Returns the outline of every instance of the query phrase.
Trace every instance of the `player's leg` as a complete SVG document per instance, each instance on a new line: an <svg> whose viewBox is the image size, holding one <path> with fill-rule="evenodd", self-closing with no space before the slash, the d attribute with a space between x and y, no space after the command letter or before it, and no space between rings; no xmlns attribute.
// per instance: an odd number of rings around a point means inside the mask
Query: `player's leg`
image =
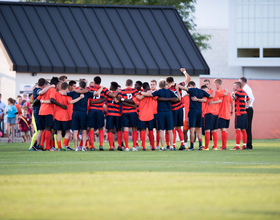
<svg viewBox="0 0 280 220"><path fill-rule="evenodd" d="M173 129L174 131L174 124L172 114L172 112L169 113L168 111L166 114L165 112L166 125L165 129L168 131L170 142L170 150L174 150L174 146L173 148L172 145L174 142Z"/></svg>
<svg viewBox="0 0 280 220"><path fill-rule="evenodd" d="M210 134L210 130L212 122L212 114L208 113L210 114L205 114L204 119L204 123L203 121L205 132L205 145L203 149L204 150L209 150Z"/></svg>
<svg viewBox="0 0 280 220"><path fill-rule="evenodd" d="M154 128L156 123L155 120L156 120L155 118L153 119L152 120L147 122L148 134L150 144L151 148L151 150L153 150L154 152L155 148L155 140L154 136L153 129Z"/></svg>
<svg viewBox="0 0 280 220"><path fill-rule="evenodd" d="M212 132L213 141L214 147L213 145L213 150L217 150L218 136L217 132L218 130L218 115L213 115L212 126L211 130Z"/></svg>
<svg viewBox="0 0 280 220"><path fill-rule="evenodd" d="M82 130L82 132L83 144L82 151L86 151L86 146L87 134L87 130L86 129Z"/></svg>
<svg viewBox="0 0 280 220"><path fill-rule="evenodd" d="M94 111L95 115L94 113L95 121L94 128L99 130L99 140L100 144L99 145L99 149L100 151L104 151L103 147L104 137L104 114L103 112L99 110L96 110Z"/></svg>
<svg viewBox="0 0 280 220"><path fill-rule="evenodd" d="M164 130L159 130L159 133L161 145L162 149L164 149Z"/></svg>
<svg viewBox="0 0 280 220"><path fill-rule="evenodd" d="M56 139L58 149L62 150L61 147L61 137L62 131L61 130L57 130Z"/></svg>
<svg viewBox="0 0 280 220"><path fill-rule="evenodd" d="M129 120L132 128L132 132L133 146L132 150L135 151L137 151L136 146L136 145L138 138L137 130L138 124L138 120L139 122L138 116L136 112L132 112L134 113L129 113ZM146 136L146 133L145 134Z"/></svg>
<svg viewBox="0 0 280 220"><path fill-rule="evenodd" d="M166 130L165 134L165 138L167 149L169 149L169 140L170 142L169 135L169 134ZM172 145L171 144L171 146L172 146Z"/></svg>
<svg viewBox="0 0 280 220"><path fill-rule="evenodd" d="M73 132L73 136L74 144L75 151L78 151L78 140L77 133L78 135L78 130L74 130Z"/></svg>
<svg viewBox="0 0 280 220"><path fill-rule="evenodd" d="M140 138L142 143L143 151L146 151L145 143L146 141L146 128L140 128Z"/></svg>
<svg viewBox="0 0 280 220"><path fill-rule="evenodd" d="M176 110L177 112L177 119L176 126L175 128L178 134L180 141L181 142L180 147L183 147L184 145L184 135L182 129L183 124L184 126L183 122L184 124L184 113L183 108Z"/></svg>

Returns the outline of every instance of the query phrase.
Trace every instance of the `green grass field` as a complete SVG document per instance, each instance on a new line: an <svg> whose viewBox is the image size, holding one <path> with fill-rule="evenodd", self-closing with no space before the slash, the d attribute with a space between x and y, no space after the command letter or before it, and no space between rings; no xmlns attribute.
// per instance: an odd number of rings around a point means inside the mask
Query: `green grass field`
<svg viewBox="0 0 280 220"><path fill-rule="evenodd" d="M153 152L149 151L129 152L108 152L108 144L104 145L106 152L27 152L28 144L8 144L0 143L0 219L188 219L280 219L280 140L254 140L254 150L240 151L177 151ZM234 147L234 142L229 140L229 148Z"/></svg>

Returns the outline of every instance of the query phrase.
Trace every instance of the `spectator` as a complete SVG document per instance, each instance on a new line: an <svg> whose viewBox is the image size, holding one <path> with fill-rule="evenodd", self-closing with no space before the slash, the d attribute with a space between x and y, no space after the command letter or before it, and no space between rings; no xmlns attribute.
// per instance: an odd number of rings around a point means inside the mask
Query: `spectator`
<svg viewBox="0 0 280 220"><path fill-rule="evenodd" d="M2 95L0 92L0 132L1 130L3 136L4 132L4 113L6 106L7 105L3 102L2 101Z"/></svg>
<svg viewBox="0 0 280 220"><path fill-rule="evenodd" d="M25 106L24 106L21 108L22 114L19 118L19 120L18 124L20 132L24 142L26 143L30 141L30 130L31 122L31 118L28 114L28 108Z"/></svg>
<svg viewBox="0 0 280 220"><path fill-rule="evenodd" d="M22 96L18 95L17 98L17 103L15 105L17 109L19 116L21 113L22 100Z"/></svg>
<svg viewBox="0 0 280 220"><path fill-rule="evenodd" d="M14 127L16 123L16 117L18 113L17 109L14 104L15 104L15 100L11 98L9 98L8 101L8 105L5 110L5 114L7 115L7 122L6 127L7 131L8 143L12 142L13 144L14 142L15 132ZM12 141L10 138L10 130L11 128L12 137Z"/></svg>

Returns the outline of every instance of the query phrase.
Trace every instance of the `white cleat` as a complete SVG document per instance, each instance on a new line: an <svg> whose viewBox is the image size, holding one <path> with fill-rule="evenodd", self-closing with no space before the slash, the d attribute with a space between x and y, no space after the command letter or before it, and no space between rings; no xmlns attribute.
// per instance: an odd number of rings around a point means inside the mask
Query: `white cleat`
<svg viewBox="0 0 280 220"><path fill-rule="evenodd" d="M165 151L166 150L165 147L163 147L159 150L161 151Z"/></svg>
<svg viewBox="0 0 280 220"><path fill-rule="evenodd" d="M79 148L75 148L75 151L80 151Z"/></svg>
<svg viewBox="0 0 280 220"><path fill-rule="evenodd" d="M130 149L128 148L126 148L125 151L130 151Z"/></svg>
<svg viewBox="0 0 280 220"><path fill-rule="evenodd" d="M175 149L172 147L170 147L170 151L173 151Z"/></svg>
<svg viewBox="0 0 280 220"><path fill-rule="evenodd" d="M138 151L137 148L132 148L132 151Z"/></svg>
<svg viewBox="0 0 280 220"><path fill-rule="evenodd" d="M159 150L161 148L158 146L156 146L156 149Z"/></svg>
<svg viewBox="0 0 280 220"><path fill-rule="evenodd" d="M82 151L87 151L87 149L86 148L82 148Z"/></svg>

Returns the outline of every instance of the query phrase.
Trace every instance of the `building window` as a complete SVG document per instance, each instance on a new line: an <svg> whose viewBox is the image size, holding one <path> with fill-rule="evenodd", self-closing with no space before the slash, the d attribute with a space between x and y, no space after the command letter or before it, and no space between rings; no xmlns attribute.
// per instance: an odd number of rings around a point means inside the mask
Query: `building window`
<svg viewBox="0 0 280 220"><path fill-rule="evenodd" d="M263 57L280 57L280 48L264 48L263 51Z"/></svg>
<svg viewBox="0 0 280 220"><path fill-rule="evenodd" d="M237 53L238 57L242 58L246 57L249 58L258 58L260 57L259 48L239 48L238 50L237 48Z"/></svg>

